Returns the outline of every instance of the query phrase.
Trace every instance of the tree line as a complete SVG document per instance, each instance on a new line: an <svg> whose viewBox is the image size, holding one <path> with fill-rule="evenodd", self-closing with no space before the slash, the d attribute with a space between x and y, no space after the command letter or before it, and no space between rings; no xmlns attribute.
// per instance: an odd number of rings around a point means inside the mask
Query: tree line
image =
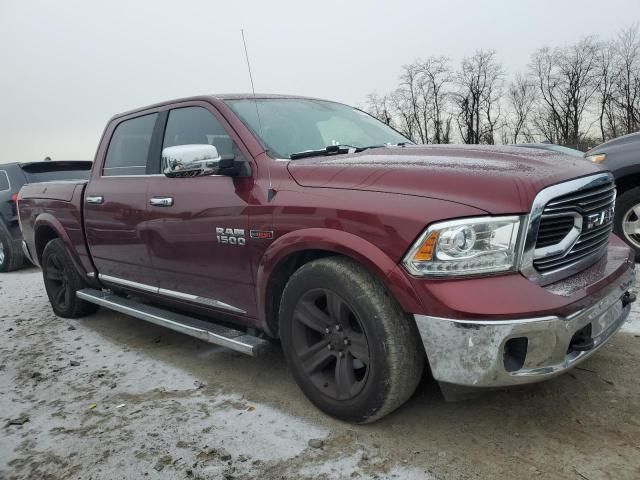
<svg viewBox="0 0 640 480"><path fill-rule="evenodd" d="M595 36L587 36L570 45L540 48L532 54L527 69L508 78L507 73L495 50L478 50L455 66L450 58L443 56L431 56L402 66L397 88L386 94L371 93L367 96L365 109L374 116L395 128L416 143L461 143L474 144L516 143L544 141L575 147L596 144L640 129L640 27L636 24L621 30L614 39L602 40Z"/></svg>

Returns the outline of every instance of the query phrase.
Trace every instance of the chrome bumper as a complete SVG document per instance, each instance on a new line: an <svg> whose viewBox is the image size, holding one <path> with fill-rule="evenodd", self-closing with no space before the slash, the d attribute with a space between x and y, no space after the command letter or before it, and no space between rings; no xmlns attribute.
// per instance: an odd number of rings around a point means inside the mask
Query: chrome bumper
<svg viewBox="0 0 640 480"><path fill-rule="evenodd" d="M537 382L556 376L580 363L600 348L623 324L628 317L634 296L628 292L634 281L634 271L630 269L610 287L610 291L598 302L566 317L554 316L513 320L473 321L457 320L420 315L414 315L421 336L434 378L442 383L471 387L499 387ZM586 332L589 342L585 345L575 343L577 332ZM578 349L570 348L574 344Z"/></svg>

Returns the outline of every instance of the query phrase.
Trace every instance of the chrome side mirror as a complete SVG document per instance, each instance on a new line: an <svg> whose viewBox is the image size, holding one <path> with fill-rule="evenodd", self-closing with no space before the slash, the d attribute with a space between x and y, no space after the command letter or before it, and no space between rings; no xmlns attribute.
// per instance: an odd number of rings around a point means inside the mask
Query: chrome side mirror
<svg viewBox="0 0 640 480"><path fill-rule="evenodd" d="M219 154L216 147L208 144L190 144L188 145L181 145L164 148L162 152L162 169L165 176L170 177L190 177L220 174L222 170L233 167L234 159L223 159Z"/></svg>

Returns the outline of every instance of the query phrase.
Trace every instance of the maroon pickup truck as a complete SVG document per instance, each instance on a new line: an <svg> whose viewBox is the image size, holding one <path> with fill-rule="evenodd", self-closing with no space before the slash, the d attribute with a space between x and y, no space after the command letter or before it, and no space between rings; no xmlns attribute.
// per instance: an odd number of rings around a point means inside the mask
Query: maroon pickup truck
<svg viewBox="0 0 640 480"><path fill-rule="evenodd" d="M88 181L54 182L24 186L18 200L25 252L43 271L45 287L56 315L79 318L102 306L257 357L278 338L293 376L308 398L324 412L349 422L371 422L393 411L412 395L427 365L447 397L456 398L470 390L523 384L551 378L578 364L602 346L623 325L635 296L631 291L634 263L631 250L611 232L616 190L611 174L590 162L550 152L510 147L415 145L394 130L357 109L334 102L291 96L220 95L196 97L157 104L113 117L105 128Z"/></svg>

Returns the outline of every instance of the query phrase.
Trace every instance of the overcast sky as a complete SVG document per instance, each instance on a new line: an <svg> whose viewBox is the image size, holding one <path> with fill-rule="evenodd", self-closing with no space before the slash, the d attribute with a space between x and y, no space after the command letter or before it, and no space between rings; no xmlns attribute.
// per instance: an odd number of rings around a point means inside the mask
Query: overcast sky
<svg viewBox="0 0 640 480"><path fill-rule="evenodd" d="M562 45L592 33L611 39L621 27L640 20L640 0L531 0L366 1L298 0L240 1L188 0L167 2L158 0L58 1L0 0L0 162L40 160L48 155L55 159L92 159L104 125L113 114L166 99L217 92L249 92L250 87L239 30L244 27L256 86L258 92L302 94L338 100L355 105L362 104L367 92L386 92L396 87L400 66L420 57L446 54L456 63L479 48L496 49L509 74L526 68L531 52L544 45Z"/></svg>

